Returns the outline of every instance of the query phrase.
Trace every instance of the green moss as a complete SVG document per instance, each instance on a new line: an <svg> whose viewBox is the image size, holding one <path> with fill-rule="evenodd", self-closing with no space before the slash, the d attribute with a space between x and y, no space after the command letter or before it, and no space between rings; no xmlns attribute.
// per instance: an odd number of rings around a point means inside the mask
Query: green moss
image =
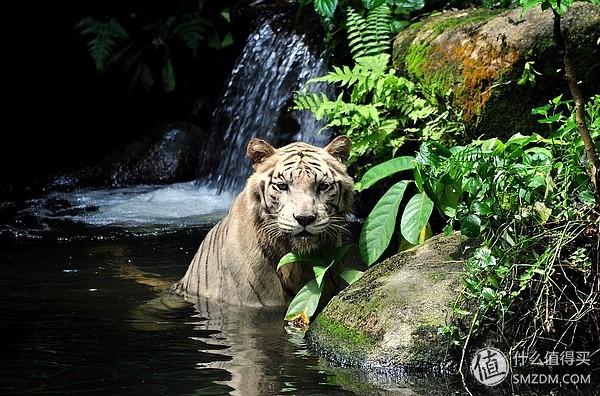
<svg viewBox="0 0 600 396"><path fill-rule="evenodd" d="M462 13L455 16L449 17L444 19L438 23L434 22L432 23L433 27L433 31L437 37L449 28L461 26L476 25L481 24L488 21L488 20L502 12L504 10L496 10L481 9L471 12L467 16Z"/></svg>
<svg viewBox="0 0 600 396"><path fill-rule="evenodd" d="M374 348L377 342L375 338L358 330L350 328L336 321L331 319L325 314L321 314L311 326L314 333L318 334L320 339L325 337L327 341L322 346L326 348L334 347L341 352L358 351L366 353Z"/></svg>
<svg viewBox="0 0 600 396"><path fill-rule="evenodd" d="M407 50L405 59L406 69L410 77L422 78L423 76L422 67L426 60L426 57L430 46L426 44L410 44Z"/></svg>

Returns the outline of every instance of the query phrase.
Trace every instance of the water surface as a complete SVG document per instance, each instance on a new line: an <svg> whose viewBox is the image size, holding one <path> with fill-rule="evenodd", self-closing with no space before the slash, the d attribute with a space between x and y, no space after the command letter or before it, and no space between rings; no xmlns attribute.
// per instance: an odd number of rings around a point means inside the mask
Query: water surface
<svg viewBox="0 0 600 396"><path fill-rule="evenodd" d="M176 299L159 301L161 281L175 280L184 272L197 246L198 238L178 237L123 242L93 242L64 245L31 244L7 246L0 248L0 332L4 343L0 357L0 394L101 394L105 395L134 394L200 395L207 394L295 394L299 392L314 394L347 394L340 386L332 385L331 376L319 368L318 359L307 350L300 336L286 333L280 312L238 311L219 307L208 314L205 306L193 306ZM147 272L156 275L147 278Z"/></svg>

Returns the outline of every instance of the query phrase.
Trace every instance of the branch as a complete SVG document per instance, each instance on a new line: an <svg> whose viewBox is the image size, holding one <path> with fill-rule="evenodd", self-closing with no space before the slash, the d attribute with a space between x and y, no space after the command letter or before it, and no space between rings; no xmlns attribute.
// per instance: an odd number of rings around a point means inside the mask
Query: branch
<svg viewBox="0 0 600 396"><path fill-rule="evenodd" d="M560 55L562 55L565 70L564 77L568 84L569 89L575 104L575 117L579 132L583 141L586 157L590 165L590 178L595 190L597 203L600 203L600 180L598 156L596 151L594 142L585 123L585 116L584 97L581 89L577 81L576 70L573 58L573 52L567 29L561 30L561 15L552 7L554 15L554 39Z"/></svg>

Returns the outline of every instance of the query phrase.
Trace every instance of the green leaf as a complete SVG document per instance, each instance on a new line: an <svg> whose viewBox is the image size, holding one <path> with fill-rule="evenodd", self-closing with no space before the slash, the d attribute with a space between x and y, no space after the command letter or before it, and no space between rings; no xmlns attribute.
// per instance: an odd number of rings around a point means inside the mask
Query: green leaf
<svg viewBox="0 0 600 396"><path fill-rule="evenodd" d="M175 90L176 83L174 71L170 57L163 66L162 73L162 79L163 85L165 92L171 92Z"/></svg>
<svg viewBox="0 0 600 396"><path fill-rule="evenodd" d="M399 157L386 161L371 168L367 171L356 185L355 187L357 191L361 191L370 187L382 179L401 171L413 169L415 164L415 158L411 156L402 156L404 157Z"/></svg>
<svg viewBox="0 0 600 396"><path fill-rule="evenodd" d="M362 0L363 6L368 10L370 10L379 6L383 4L387 0Z"/></svg>
<svg viewBox="0 0 600 396"><path fill-rule="evenodd" d="M278 270L284 266L291 263L298 262L305 262L310 263L314 265L324 265L324 260L320 256L314 255L304 255L291 252L281 258L278 264L277 269Z"/></svg>
<svg viewBox="0 0 600 396"><path fill-rule="evenodd" d="M361 256L367 265L371 265L378 259L388 246L391 240L395 226L399 206L409 181L404 180L397 183L390 188L377 203L367 218L362 228L359 240L359 248Z"/></svg>
<svg viewBox="0 0 600 396"><path fill-rule="evenodd" d="M413 175L414 173L414 180L419 192L424 192L424 179L422 167L419 163L415 165Z"/></svg>
<svg viewBox="0 0 600 396"><path fill-rule="evenodd" d="M298 293L291 302L286 313L285 318L286 321L291 321L299 319L306 324L308 324L310 319L315 312L318 306L323 289L323 285L319 286L314 278L306 284Z"/></svg>
<svg viewBox="0 0 600 396"><path fill-rule="evenodd" d="M393 20L391 26L392 33L396 34L410 25L410 21L406 20Z"/></svg>
<svg viewBox="0 0 600 396"><path fill-rule="evenodd" d="M473 214L470 214L464 218L461 222L461 233L468 237L479 237L481 230L481 221L479 217Z"/></svg>
<svg viewBox="0 0 600 396"><path fill-rule="evenodd" d="M229 7L226 7L222 9L220 13L223 18L229 23L231 23L231 20Z"/></svg>
<svg viewBox="0 0 600 396"><path fill-rule="evenodd" d="M450 220L443 229L443 232L445 236L449 236L452 234L453 230L453 220Z"/></svg>
<svg viewBox="0 0 600 396"><path fill-rule="evenodd" d="M320 16L325 18L329 18L333 17L333 16L338 4L338 0L314 0L314 6L315 10Z"/></svg>
<svg viewBox="0 0 600 396"><path fill-rule="evenodd" d="M313 271L315 275L315 280L316 280L319 287L323 286L322 285L323 279L327 271L334 263L335 262L331 262L327 267L318 265L313 266Z"/></svg>
<svg viewBox="0 0 600 396"><path fill-rule="evenodd" d="M539 136L540 135L533 135L529 136L520 134L521 133L517 133L515 134L509 138L505 145L506 146L512 145L516 145L521 147L525 146L530 143L538 140Z"/></svg>
<svg viewBox="0 0 600 396"><path fill-rule="evenodd" d="M526 13L527 11L536 6L540 5L546 1L542 0L519 0L519 4L522 8L522 14Z"/></svg>
<svg viewBox="0 0 600 396"><path fill-rule="evenodd" d="M409 242L413 244L418 244L420 233L427 223L433 210L434 205L430 198L424 193L418 193L413 196L405 207L401 220L401 232L404 238Z"/></svg>
<svg viewBox="0 0 600 396"><path fill-rule="evenodd" d="M436 186L436 194L438 198L439 203L439 207L446 216L451 217L455 217L457 208L458 202L462 194L462 188L461 183L456 183L446 184L439 182Z"/></svg>
<svg viewBox="0 0 600 396"><path fill-rule="evenodd" d="M596 202L596 198L593 192L589 190L584 190L577 195L580 200L585 204L589 206L593 206Z"/></svg>
<svg viewBox="0 0 600 396"><path fill-rule="evenodd" d="M552 213L552 209L547 207L543 202L536 201L534 204L534 209L538 216L542 224L546 223L549 219Z"/></svg>
<svg viewBox="0 0 600 396"><path fill-rule="evenodd" d="M223 39L220 45L220 49L225 48L233 44L233 36L231 32L228 32Z"/></svg>
<svg viewBox="0 0 600 396"><path fill-rule="evenodd" d="M363 276L364 272L358 270L350 269L342 272L340 275L344 281L345 281L350 285L352 284Z"/></svg>
<svg viewBox="0 0 600 396"><path fill-rule="evenodd" d="M496 297L497 295L496 291L488 287L484 287L482 291L482 295L484 298L485 299L489 301L493 301Z"/></svg>

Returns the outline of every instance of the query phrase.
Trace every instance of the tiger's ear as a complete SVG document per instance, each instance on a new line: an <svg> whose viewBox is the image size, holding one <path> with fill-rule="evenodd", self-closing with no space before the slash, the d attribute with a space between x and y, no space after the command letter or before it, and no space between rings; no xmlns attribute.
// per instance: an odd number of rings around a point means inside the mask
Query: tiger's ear
<svg viewBox="0 0 600 396"><path fill-rule="evenodd" d="M254 138L249 141L247 148L247 154L254 166L255 165L262 162L277 150L267 142L261 139Z"/></svg>
<svg viewBox="0 0 600 396"><path fill-rule="evenodd" d="M352 144L351 141L347 136L341 135L332 140L324 149L330 154L339 160L343 163L347 162Z"/></svg>

